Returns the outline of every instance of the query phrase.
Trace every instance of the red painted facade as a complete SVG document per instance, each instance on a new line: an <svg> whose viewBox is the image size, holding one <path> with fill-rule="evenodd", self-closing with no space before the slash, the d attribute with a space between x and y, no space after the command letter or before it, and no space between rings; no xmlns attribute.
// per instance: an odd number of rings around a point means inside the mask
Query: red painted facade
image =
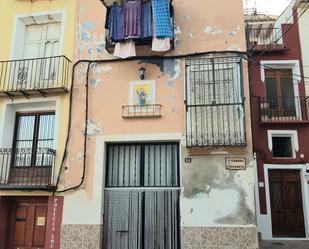
<svg viewBox="0 0 309 249"><path fill-rule="evenodd" d="M266 97L265 83L261 80L261 70L265 70L260 64L261 61L270 60L295 60L299 61L301 75L303 75L301 50L300 46L298 25L297 21L293 24L282 24L283 41L284 49L282 50L272 50L265 46L265 51L255 51L252 56L252 60L256 63L251 63L250 68L251 99L252 111L253 144L257 159L258 179L259 182L264 182L268 179L264 179L264 164L304 164L309 162L309 153L307 153L309 146L309 123L306 121L274 122L260 122L260 105L258 97ZM299 149L296 153L296 159L277 159L273 157L272 151L269 151L267 130L297 130L298 135ZM266 214L266 210L265 188L259 186L259 197L261 214ZM305 87L303 78L302 77L298 84L299 96L305 96ZM302 120L306 120L308 116L307 110L305 105L303 102L301 105ZM295 15L293 20L297 20ZM301 158L301 154L303 154L304 158Z"/></svg>
<svg viewBox="0 0 309 249"><path fill-rule="evenodd" d="M46 231L45 244L44 249L60 249L60 237L62 220L63 206L63 197L49 197L48 204L47 222L46 227Z"/></svg>
<svg viewBox="0 0 309 249"><path fill-rule="evenodd" d="M4 197L0 197L0 236L0 249L7 249L6 246L7 240L7 236L6 236L9 231L8 231L9 213L9 203Z"/></svg>

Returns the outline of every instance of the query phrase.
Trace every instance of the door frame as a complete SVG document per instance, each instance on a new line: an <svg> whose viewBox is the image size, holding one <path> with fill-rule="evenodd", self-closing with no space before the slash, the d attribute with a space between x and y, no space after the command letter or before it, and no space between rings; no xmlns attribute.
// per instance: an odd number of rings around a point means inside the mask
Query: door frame
<svg viewBox="0 0 309 249"><path fill-rule="evenodd" d="M309 201L308 190L306 176L306 165L301 165L299 164L295 165L291 165L278 164L280 165L272 164L264 164L265 189L267 214L264 215L266 219L264 223L265 227L261 228L264 230L265 234L263 237L269 238L275 240L309 240L309 221L308 217L309 211L308 207ZM284 170L299 170L300 172L301 189L303 209L304 214L305 238L287 238L283 237L277 238L278 237L273 237L272 228L271 206L270 201L269 175L268 171L273 169Z"/></svg>

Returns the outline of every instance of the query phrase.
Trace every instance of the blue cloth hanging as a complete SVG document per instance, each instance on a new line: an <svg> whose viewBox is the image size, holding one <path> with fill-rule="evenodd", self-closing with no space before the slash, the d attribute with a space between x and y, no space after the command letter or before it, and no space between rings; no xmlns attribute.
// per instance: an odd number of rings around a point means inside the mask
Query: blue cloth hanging
<svg viewBox="0 0 309 249"><path fill-rule="evenodd" d="M144 39L152 38L153 34L153 27L152 23L153 23L152 19L151 2L147 2L142 4L142 11L141 15L142 23L141 27L142 31L141 38Z"/></svg>
<svg viewBox="0 0 309 249"><path fill-rule="evenodd" d="M170 17L170 7L169 0L152 0L153 15L154 23L154 27L155 37L160 38L173 38L173 29Z"/></svg>

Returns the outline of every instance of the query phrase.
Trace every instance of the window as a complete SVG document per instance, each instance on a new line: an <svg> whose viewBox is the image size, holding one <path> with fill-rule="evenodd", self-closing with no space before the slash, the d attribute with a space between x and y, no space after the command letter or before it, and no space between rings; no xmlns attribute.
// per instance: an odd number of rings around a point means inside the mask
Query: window
<svg viewBox="0 0 309 249"><path fill-rule="evenodd" d="M187 119L187 147L212 146L220 146L243 145L246 143L244 123L244 107L242 83L242 61L241 57L231 56L222 58L217 57L211 58L207 58L191 59L186 61L186 97Z"/></svg>
<svg viewBox="0 0 309 249"><path fill-rule="evenodd" d="M271 151L273 155L273 157L278 158L296 158L296 152L299 150L298 137L297 131L289 130L268 130L268 139L269 151Z"/></svg>
<svg viewBox="0 0 309 249"><path fill-rule="evenodd" d="M291 137L279 137L274 136L273 138L272 136L273 148L273 157L285 157L289 158L293 157L292 145L292 141Z"/></svg>
<svg viewBox="0 0 309 249"><path fill-rule="evenodd" d="M14 154L13 167L23 167L46 166L51 166L50 163L51 157L48 156L50 150L52 150L54 146L55 117L55 113L36 113L32 114L17 114L15 128L13 144L13 152Z"/></svg>
<svg viewBox="0 0 309 249"><path fill-rule="evenodd" d="M292 69L266 69L265 72L265 82L266 94L269 111L272 111L274 115L281 117L295 117L296 113L296 103L297 99L294 94L293 81L292 73Z"/></svg>

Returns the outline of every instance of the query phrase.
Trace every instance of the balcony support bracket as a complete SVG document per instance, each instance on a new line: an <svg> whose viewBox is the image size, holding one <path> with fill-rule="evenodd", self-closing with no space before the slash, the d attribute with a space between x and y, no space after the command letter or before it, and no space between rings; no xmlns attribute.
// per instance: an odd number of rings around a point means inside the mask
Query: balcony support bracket
<svg viewBox="0 0 309 249"><path fill-rule="evenodd" d="M43 91L38 89L38 91L44 98L47 97L47 93L46 93Z"/></svg>
<svg viewBox="0 0 309 249"><path fill-rule="evenodd" d="M30 98L29 94L28 94L24 91L20 90L20 93L22 93L22 95L28 99Z"/></svg>

